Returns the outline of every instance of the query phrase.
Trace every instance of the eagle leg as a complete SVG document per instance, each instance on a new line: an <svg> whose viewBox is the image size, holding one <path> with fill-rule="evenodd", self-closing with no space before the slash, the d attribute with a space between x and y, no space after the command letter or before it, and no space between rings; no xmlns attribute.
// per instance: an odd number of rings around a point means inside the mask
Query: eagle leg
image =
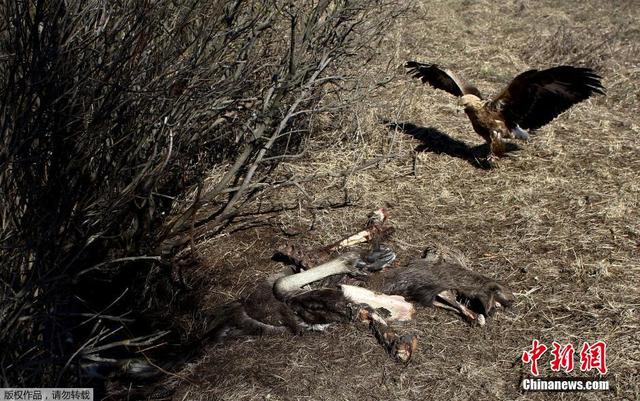
<svg viewBox="0 0 640 401"><path fill-rule="evenodd" d="M502 139L502 137L498 131L492 131L489 140L488 139L489 151L487 157L487 161L491 164L495 163L499 157L503 156L506 151L506 147L505 143Z"/></svg>
<svg viewBox="0 0 640 401"><path fill-rule="evenodd" d="M503 155L506 151L506 145L502 138L501 134L495 130L491 132L490 141L490 154L492 154L499 157Z"/></svg>

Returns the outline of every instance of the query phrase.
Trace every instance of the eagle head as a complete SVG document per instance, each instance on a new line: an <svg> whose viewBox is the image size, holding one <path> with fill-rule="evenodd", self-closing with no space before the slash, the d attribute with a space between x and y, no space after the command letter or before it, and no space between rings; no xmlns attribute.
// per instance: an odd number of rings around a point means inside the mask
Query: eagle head
<svg viewBox="0 0 640 401"><path fill-rule="evenodd" d="M478 109L482 107L483 103L481 99L477 96L472 94L466 94L459 98L459 105L463 107L466 110L474 109Z"/></svg>

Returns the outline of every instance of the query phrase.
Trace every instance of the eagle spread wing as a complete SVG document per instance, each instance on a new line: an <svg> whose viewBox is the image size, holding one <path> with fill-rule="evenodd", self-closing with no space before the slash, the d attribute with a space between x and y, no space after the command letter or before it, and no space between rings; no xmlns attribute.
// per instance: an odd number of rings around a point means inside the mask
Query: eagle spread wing
<svg viewBox="0 0 640 401"><path fill-rule="evenodd" d="M472 94L482 98L480 91L474 86L466 83L447 69L442 69L435 64L426 64L413 61L408 61L405 65L412 77L421 79L423 83L427 83L437 89L443 90L455 96L459 97L468 94Z"/></svg>
<svg viewBox="0 0 640 401"><path fill-rule="evenodd" d="M489 107L496 111L500 112L508 126L513 127L517 125L525 129L537 129L548 123L560 114L575 104L589 98L593 93L604 94L604 88L601 83L601 77L591 69L568 66L559 66L544 70L530 70L520 74L490 103Z"/></svg>

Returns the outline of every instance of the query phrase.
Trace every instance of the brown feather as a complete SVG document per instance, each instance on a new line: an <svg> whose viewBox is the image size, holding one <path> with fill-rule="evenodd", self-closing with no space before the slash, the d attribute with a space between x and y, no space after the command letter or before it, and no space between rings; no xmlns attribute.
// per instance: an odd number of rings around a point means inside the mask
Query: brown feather
<svg viewBox="0 0 640 401"><path fill-rule="evenodd" d="M588 98L595 93L604 95L604 89L600 81L601 77L591 69L568 66L559 66L544 70L529 70L517 76L503 91L500 95L487 105L488 108L499 113L509 128L513 128L517 125L525 129L537 129L548 123L560 114L576 104Z"/></svg>
<svg viewBox="0 0 640 401"><path fill-rule="evenodd" d="M435 64L426 64L413 61L409 61L405 65L412 77L421 79L423 83L426 83L437 89L443 90L455 96L459 97L468 94L472 94L482 98L480 91L476 87L465 82L450 71L442 69Z"/></svg>

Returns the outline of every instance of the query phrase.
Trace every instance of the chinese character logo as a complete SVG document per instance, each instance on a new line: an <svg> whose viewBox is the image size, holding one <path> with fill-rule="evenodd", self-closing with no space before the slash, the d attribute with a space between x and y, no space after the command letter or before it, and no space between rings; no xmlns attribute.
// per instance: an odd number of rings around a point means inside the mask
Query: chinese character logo
<svg viewBox="0 0 640 401"><path fill-rule="evenodd" d="M606 344L602 341L598 341L592 344L585 342L582 345L580 353L580 370L583 372L588 372L592 370L597 370L603 375L607 373L606 356ZM574 370L574 361L575 349L572 343L563 344L553 341L552 344L550 364L551 370L555 372L563 371L568 373ZM524 351L521 359L523 363L530 364L530 368L532 375L537 376L540 374L538 363L540 359L546 352L549 348L535 339L532 342L531 349Z"/></svg>
<svg viewBox="0 0 640 401"><path fill-rule="evenodd" d="M531 371L533 375L538 376L539 374L538 367L537 363L541 356L547 351L547 347L543 344L540 344L538 340L534 338L532 345L532 349L529 351L525 351L522 356L522 362L531 364Z"/></svg>
<svg viewBox="0 0 640 401"><path fill-rule="evenodd" d="M580 354L580 371L589 371L596 368L603 375L607 373L606 359L606 345L603 341L599 341L591 345L588 342L584 342Z"/></svg>
<svg viewBox="0 0 640 401"><path fill-rule="evenodd" d="M552 357L551 364L551 371L557 372L562 369L567 373L571 372L574 368L574 349L572 344L567 344L563 346L555 341L552 344L553 348L551 352Z"/></svg>

